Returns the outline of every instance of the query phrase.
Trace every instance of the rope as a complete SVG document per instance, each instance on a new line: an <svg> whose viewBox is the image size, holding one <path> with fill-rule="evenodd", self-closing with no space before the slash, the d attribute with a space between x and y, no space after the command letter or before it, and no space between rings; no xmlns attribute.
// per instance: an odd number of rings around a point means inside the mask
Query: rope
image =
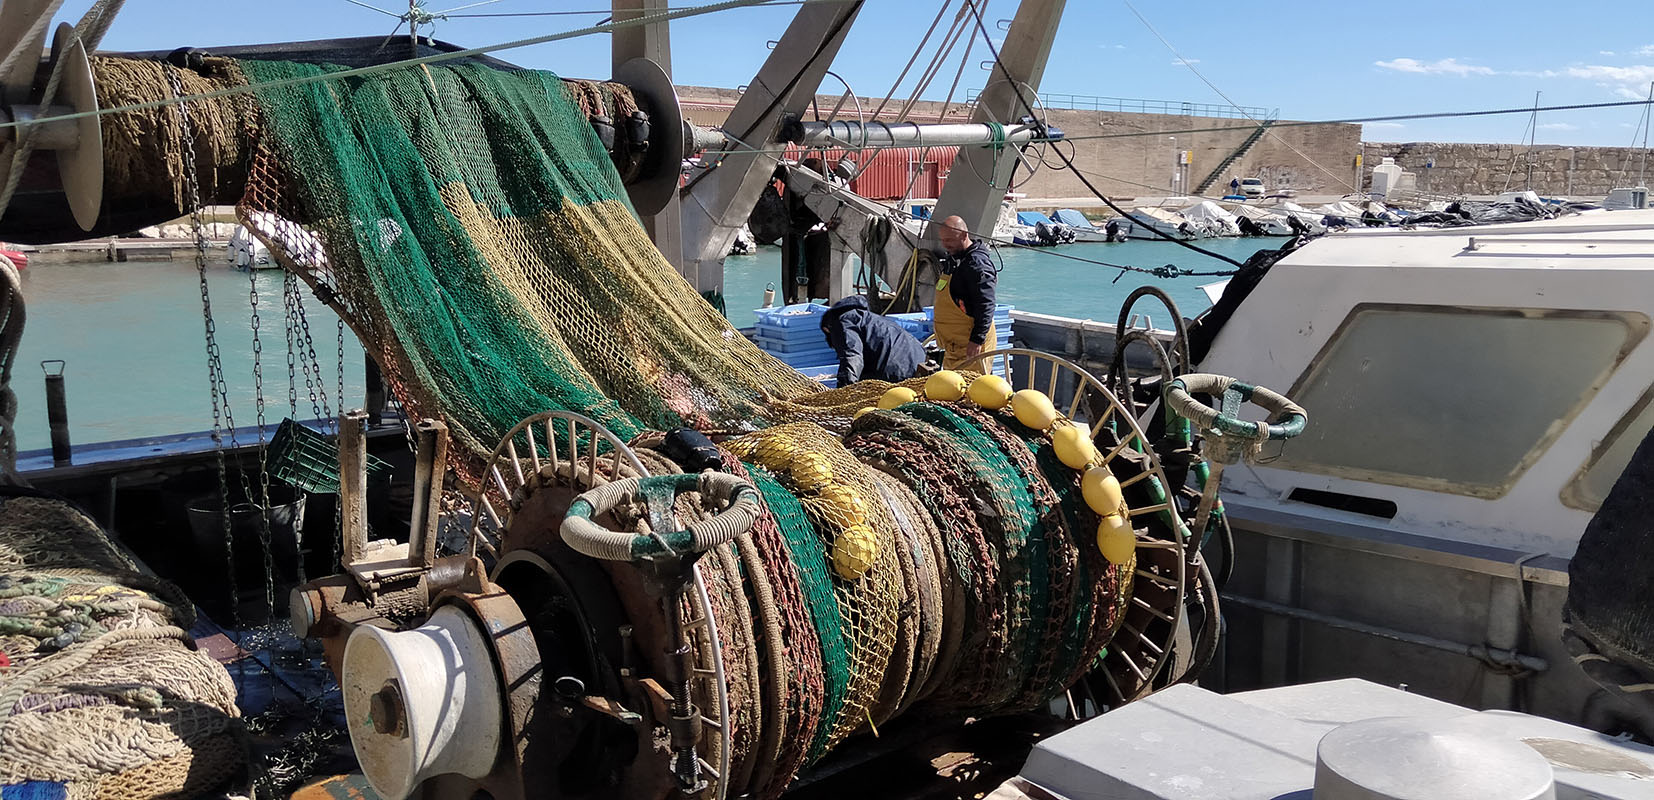
<svg viewBox="0 0 1654 800"><path fill-rule="evenodd" d="M158 641L171 638L188 644L194 643L187 632L179 628L170 627L132 629L109 632L59 656L52 662L27 672L21 677L11 681L0 691L0 732L4 730L18 702L35 687L81 668L105 650L115 645L131 641Z"/></svg>

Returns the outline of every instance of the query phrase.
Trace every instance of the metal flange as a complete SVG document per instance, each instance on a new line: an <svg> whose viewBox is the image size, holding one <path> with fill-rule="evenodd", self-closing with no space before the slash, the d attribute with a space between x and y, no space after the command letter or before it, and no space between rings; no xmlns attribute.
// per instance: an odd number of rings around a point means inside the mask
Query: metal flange
<svg viewBox="0 0 1654 800"><path fill-rule="evenodd" d="M614 80L624 84L641 100L650 117L650 142L641 167L641 178L625 187L635 209L640 216L651 216L664 209L678 188L684 151L685 131L684 118L677 94L670 78L658 64L646 58L634 58L615 69Z"/></svg>

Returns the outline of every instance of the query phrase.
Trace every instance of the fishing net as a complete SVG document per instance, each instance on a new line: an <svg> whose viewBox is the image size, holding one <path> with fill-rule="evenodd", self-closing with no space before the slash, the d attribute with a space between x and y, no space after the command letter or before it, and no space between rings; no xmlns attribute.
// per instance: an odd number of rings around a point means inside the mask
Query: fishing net
<svg viewBox="0 0 1654 800"><path fill-rule="evenodd" d="M79 797L196 796L223 789L246 772L247 754L231 679L223 667L198 650L185 630L194 621L193 607L174 586L142 574L87 517L60 500L32 496L0 496L0 792L7 796L50 796L53 791Z"/></svg>
<svg viewBox="0 0 1654 800"><path fill-rule="evenodd" d="M1079 472L1059 463L1049 435L968 403L918 403L864 414L893 385L872 380L826 393L742 336L659 256L626 199L622 183L639 148L624 120L639 109L624 87L471 64L435 65L305 83L338 67L290 62L213 60L200 76L211 86L260 83L250 108L216 101L191 103L200 132L192 148L174 141L166 152L210 153L214 178L244 168L248 177L238 214L284 268L306 281L355 331L409 415L446 421L462 479L476 487L497 441L520 420L548 410L578 411L632 443L639 462L651 473L679 472L655 431L686 427L725 435L723 467L756 485L765 511L749 533L701 557L708 613L719 629L730 714L720 721L729 753L703 752L714 763L728 755L730 791L770 798L847 737L915 708L958 716L1035 707L1089 670L1121 621L1132 565L1107 563L1092 540L1098 521L1079 494ZM110 66L159 92L171 92L167 66ZM707 654L711 637L693 609L684 612L698 653ZM560 469L547 466L506 503L513 509ZM686 521L706 514L698 499L686 494L675 510ZM591 483L625 477L632 470L596 465ZM136 183L160 179L132 163L120 168ZM221 142L238 120L240 140ZM900 384L922 394L924 379Z"/></svg>
<svg viewBox="0 0 1654 800"><path fill-rule="evenodd" d="M257 91L262 120L240 216L285 267L319 288L381 364L396 394L412 415L444 419L457 444L480 459L517 420L548 409L578 410L626 438L645 428L750 429L771 419L764 397L802 397L818 387L744 338L668 264L649 240L628 203L619 175L562 80L541 71L505 71L478 65L442 65ZM248 79L261 83L315 75L331 68L318 65L251 60L239 62Z"/></svg>

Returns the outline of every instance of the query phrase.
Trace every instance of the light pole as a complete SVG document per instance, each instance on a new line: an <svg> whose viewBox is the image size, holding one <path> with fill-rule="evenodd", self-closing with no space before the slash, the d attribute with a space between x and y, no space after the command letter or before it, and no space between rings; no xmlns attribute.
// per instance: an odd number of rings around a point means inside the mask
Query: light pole
<svg viewBox="0 0 1654 800"><path fill-rule="evenodd" d="M1180 193L1179 185L1180 171L1178 161L1178 153L1175 136L1168 137L1171 144L1172 156L1172 164L1173 168L1171 180L1171 188L1174 195Z"/></svg>

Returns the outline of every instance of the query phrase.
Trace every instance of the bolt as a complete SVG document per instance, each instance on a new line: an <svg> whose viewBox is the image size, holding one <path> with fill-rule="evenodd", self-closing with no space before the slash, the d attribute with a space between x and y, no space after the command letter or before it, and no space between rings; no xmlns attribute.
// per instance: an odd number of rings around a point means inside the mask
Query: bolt
<svg viewBox="0 0 1654 800"><path fill-rule="evenodd" d="M398 681L393 679L386 682L382 688L370 697L369 713L377 733L385 735L394 735L405 739L407 735L405 712L405 705Z"/></svg>

